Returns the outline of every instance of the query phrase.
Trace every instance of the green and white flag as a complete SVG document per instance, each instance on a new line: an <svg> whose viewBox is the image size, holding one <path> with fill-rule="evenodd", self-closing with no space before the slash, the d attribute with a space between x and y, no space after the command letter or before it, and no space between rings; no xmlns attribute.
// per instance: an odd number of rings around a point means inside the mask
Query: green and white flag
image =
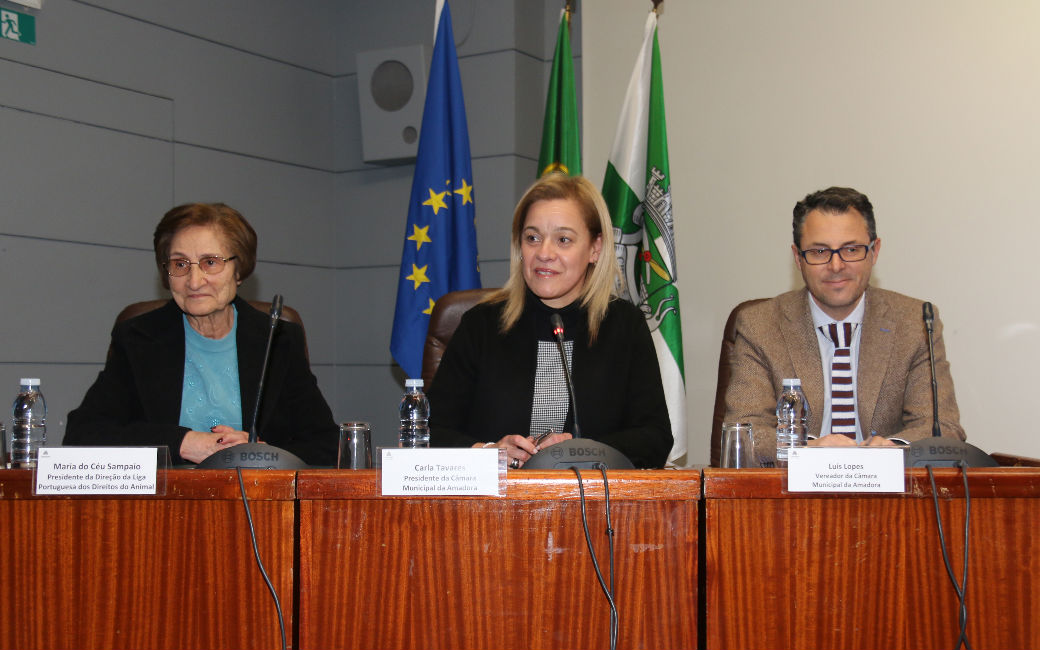
<svg viewBox="0 0 1040 650"><path fill-rule="evenodd" d="M656 348L675 442L667 460L673 464L687 453L685 387L679 297L677 278L664 102L656 13L651 12L646 21L644 39L629 82L605 176L603 194L611 213L614 228L616 252L623 274L622 296L642 308Z"/></svg>
<svg viewBox="0 0 1040 650"><path fill-rule="evenodd" d="M551 171L561 171L572 176L581 174L581 162L579 128L573 61L570 44L570 9L562 10L547 96L538 169L539 177Z"/></svg>

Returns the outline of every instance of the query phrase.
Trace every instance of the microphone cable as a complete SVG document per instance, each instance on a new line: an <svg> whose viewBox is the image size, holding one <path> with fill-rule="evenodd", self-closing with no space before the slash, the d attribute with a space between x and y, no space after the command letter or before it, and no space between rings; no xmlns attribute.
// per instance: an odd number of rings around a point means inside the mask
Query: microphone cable
<svg viewBox="0 0 1040 650"><path fill-rule="evenodd" d="M608 536L609 548L609 568L610 586L608 587L601 571L596 553L594 549L588 525L586 502L581 473L579 467L571 467L577 476L584 533L596 575L610 608L610 629L609 633L611 650L616 650L619 633L619 615L614 597L615 583L614 530L611 525L610 514L609 491L605 465L600 464L598 468L602 471L605 498L606 518L606 532Z"/></svg>
<svg viewBox="0 0 1040 650"><path fill-rule="evenodd" d="M966 634L967 619L966 598L966 593L968 574L970 516L971 507L966 463L958 460L957 465L961 470L965 494L965 512L963 566L961 583L958 582L954 573L947 548L939 505L938 494L931 464L926 466L930 480L939 538L944 564L958 599L959 634L954 650L959 650L962 646L968 650L974 650Z"/></svg>
<svg viewBox="0 0 1040 650"><path fill-rule="evenodd" d="M241 467L236 467L242 500L246 515L255 557L259 570L271 594L275 606L279 624L282 650L287 650L285 626L284 619L282 614L280 600L263 564L258 547L256 534L245 488Z"/></svg>

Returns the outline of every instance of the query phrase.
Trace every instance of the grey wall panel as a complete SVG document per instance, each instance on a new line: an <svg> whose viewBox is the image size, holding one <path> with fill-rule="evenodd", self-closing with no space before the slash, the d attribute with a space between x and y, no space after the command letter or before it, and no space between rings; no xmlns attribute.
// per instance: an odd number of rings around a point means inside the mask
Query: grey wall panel
<svg viewBox="0 0 1040 650"><path fill-rule="evenodd" d="M339 12L338 21L341 28L336 45L336 66L339 74L350 74L356 72L355 56L357 52L417 44L433 45L433 25L434 3L429 0L400 0L390 3L367 0L352 0L335 3ZM453 1L452 12L456 11Z"/></svg>
<svg viewBox="0 0 1040 650"><path fill-rule="evenodd" d="M170 143L155 139L9 109L0 109L4 125L0 132L0 174L4 190L0 192L0 228L9 233L121 246L150 247L156 211L165 210L172 194L172 156Z"/></svg>
<svg viewBox="0 0 1040 650"><path fill-rule="evenodd" d="M336 218L339 247L338 263L340 267L352 268L376 265L400 265L414 166L407 165L340 174L336 179L336 202L341 208Z"/></svg>
<svg viewBox="0 0 1040 650"><path fill-rule="evenodd" d="M337 272L335 301L340 311L342 325L337 332L337 364L391 364L389 348L396 300L398 269L396 265L392 267L365 267L354 269L344 269Z"/></svg>
<svg viewBox="0 0 1040 650"><path fill-rule="evenodd" d="M476 222L479 257L483 264L486 260L508 259L510 234L513 211L519 197L534 178L535 163L506 155L473 160L474 182L474 197L477 215Z"/></svg>
<svg viewBox="0 0 1040 650"><path fill-rule="evenodd" d="M509 272L509 265L508 261L495 261L491 262L481 262L481 274L482 286L486 288L499 288L503 286L508 278Z"/></svg>
<svg viewBox="0 0 1040 650"><path fill-rule="evenodd" d="M512 153L537 160L540 147L542 121L544 117L545 96L544 63L511 50L460 60L460 70L463 80L472 155L476 157L506 153Z"/></svg>
<svg viewBox="0 0 1040 650"><path fill-rule="evenodd" d="M4 80L5 91L0 101L4 106L42 115L67 119L115 130L166 140L171 138L173 130L173 107L170 99L70 76L20 63L0 60L0 79Z"/></svg>
<svg viewBox="0 0 1040 650"><path fill-rule="evenodd" d="M91 4L108 9L116 13L204 39L215 41L253 53L300 66L332 74L335 42L342 36L335 21L338 3L315 0L287 3L282 0L223 0L219 3L208 0L179 0L175 2L142 2L138 0L92 0Z"/></svg>
<svg viewBox="0 0 1040 650"><path fill-rule="evenodd" d="M333 82L333 112L334 120L332 136L334 151L334 170L340 172L363 169L370 166L363 162L360 107L358 95L357 75L351 74L336 78Z"/></svg>
<svg viewBox="0 0 1040 650"><path fill-rule="evenodd" d="M219 149L329 170L332 165L332 80L329 76L303 70L204 42L194 41L185 45L170 68L169 94L176 98L176 139L180 142L200 144Z"/></svg>
<svg viewBox="0 0 1040 650"><path fill-rule="evenodd" d="M269 301L277 293L282 294L286 304L298 310L305 325L311 363L331 363L334 358L337 338L337 319L334 301L335 297L334 285L337 275L333 270L286 264L270 263L260 260L253 276L245 281L240 288L240 294L247 299Z"/></svg>
<svg viewBox="0 0 1040 650"><path fill-rule="evenodd" d="M66 74L174 100L175 138L179 140L261 157L324 168L331 166L331 76L266 58L92 6L66 0L49 2L37 25L38 43L33 48L0 41L0 57L14 59Z"/></svg>
<svg viewBox="0 0 1040 650"><path fill-rule="evenodd" d="M104 358L114 317L129 302L156 297L156 273L151 252L129 250L20 237L0 236L0 277L6 278L4 297L4 318L0 319L0 339L6 342L0 350L0 363L20 362L31 363L97 362ZM35 286L33 291L17 291L18 283L32 280Z"/></svg>
<svg viewBox="0 0 1040 650"><path fill-rule="evenodd" d="M331 172L241 156L188 145L178 145L175 150L177 188L174 203L195 202L224 202L240 211L257 231L259 255L263 260L289 262L327 267L337 264L338 254L335 232L336 207Z"/></svg>

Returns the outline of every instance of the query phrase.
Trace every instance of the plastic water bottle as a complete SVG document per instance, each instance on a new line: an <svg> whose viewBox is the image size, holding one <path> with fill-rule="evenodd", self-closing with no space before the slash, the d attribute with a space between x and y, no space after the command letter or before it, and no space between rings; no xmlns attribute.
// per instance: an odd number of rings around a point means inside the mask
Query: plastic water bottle
<svg viewBox="0 0 1040 650"><path fill-rule="evenodd" d="M407 379L405 383L407 391L401 401L400 410L399 447L408 448L429 447L430 438L429 425L430 405L422 389L424 384L422 379Z"/></svg>
<svg viewBox="0 0 1040 650"><path fill-rule="evenodd" d="M20 383L20 390L14 401L12 409L12 427L10 452L12 468L36 468L38 449L46 444L46 403L40 388L40 378L21 378Z"/></svg>
<svg viewBox="0 0 1040 650"><path fill-rule="evenodd" d="M788 467L789 448L805 446L810 414L809 406L801 387L800 380L796 378L791 378L782 380L782 391L776 407L777 424L776 435L777 444L776 467Z"/></svg>

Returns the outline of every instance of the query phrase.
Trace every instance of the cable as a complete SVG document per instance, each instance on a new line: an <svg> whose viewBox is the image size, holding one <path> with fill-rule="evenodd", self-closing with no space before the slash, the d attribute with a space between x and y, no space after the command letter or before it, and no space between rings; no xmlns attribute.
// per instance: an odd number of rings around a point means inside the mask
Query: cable
<svg viewBox="0 0 1040 650"><path fill-rule="evenodd" d="M962 471L965 493L965 541L963 559L963 581L959 584L952 568L946 544L939 505L938 494L935 482L932 465L926 465L931 486L939 537L943 560L949 577L954 587L958 600L959 635L954 649L958 650L962 645L969 650L973 650L966 633L967 619L966 598L965 600L968 573L969 541L968 535L970 527L970 496L966 468L962 460L957 462Z"/></svg>
<svg viewBox="0 0 1040 650"><path fill-rule="evenodd" d="M608 519L608 533L611 537L611 585L609 589L600 569L596 553L593 546L588 526L585 495L583 487L583 482L579 468L571 467L577 476L579 489L582 520L585 536L596 575L602 590L607 599L610 610L610 619L611 623L610 636L611 650L615 650L617 641L618 625L618 614L613 591L613 544L612 539L613 531L610 527L609 520L609 495L607 495Z"/></svg>
<svg viewBox="0 0 1040 650"><path fill-rule="evenodd" d="M608 537L609 555L610 593L612 597L616 593L615 584L615 564L614 541L614 530L611 524L610 511L609 482L608 482L605 465L600 464L600 468L603 478L604 492L605 496L606 528L606 533ZM616 607L611 610L611 649L616 648L617 641L619 633L619 619Z"/></svg>
<svg viewBox="0 0 1040 650"><path fill-rule="evenodd" d="M285 626L280 603L277 593L268 575L264 566L259 552L256 534L246 493L241 467L236 467L237 474L241 492L242 500L246 515L255 557L258 566L261 574L271 594L275 606L279 624L281 639L281 646L282 650L287 650Z"/></svg>

